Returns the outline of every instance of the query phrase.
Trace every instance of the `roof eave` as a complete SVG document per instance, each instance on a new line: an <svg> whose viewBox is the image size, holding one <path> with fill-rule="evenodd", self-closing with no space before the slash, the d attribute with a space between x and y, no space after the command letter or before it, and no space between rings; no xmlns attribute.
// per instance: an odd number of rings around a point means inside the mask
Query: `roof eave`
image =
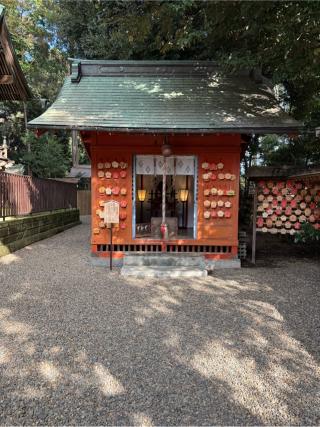
<svg viewBox="0 0 320 427"><path fill-rule="evenodd" d="M272 133L281 134L299 134L305 131L304 126L280 127L246 127L222 128L224 127L216 128L163 128L145 127L141 128L129 127L115 127L93 126L65 125L39 124L28 123L28 128L39 129L63 129L85 131L98 131L118 133L175 133L179 134L184 133L190 133L199 134L204 133L208 134L213 133L227 133L262 134L268 134Z"/></svg>

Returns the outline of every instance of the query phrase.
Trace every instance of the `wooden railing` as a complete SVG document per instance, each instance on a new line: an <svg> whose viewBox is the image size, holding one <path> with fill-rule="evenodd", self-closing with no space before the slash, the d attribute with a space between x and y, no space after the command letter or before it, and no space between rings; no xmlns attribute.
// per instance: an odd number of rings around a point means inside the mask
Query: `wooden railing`
<svg viewBox="0 0 320 427"><path fill-rule="evenodd" d="M74 184L48 179L42 179L29 176L22 176L0 172L0 216L4 221L6 217L13 216L22 216L35 213L60 209L77 208L77 191L76 184Z"/></svg>

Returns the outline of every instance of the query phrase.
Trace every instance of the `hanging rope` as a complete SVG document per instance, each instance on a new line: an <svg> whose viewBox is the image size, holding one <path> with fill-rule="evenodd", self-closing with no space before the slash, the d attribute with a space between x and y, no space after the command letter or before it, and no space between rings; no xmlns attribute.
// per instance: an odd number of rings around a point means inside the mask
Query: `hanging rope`
<svg viewBox="0 0 320 427"><path fill-rule="evenodd" d="M166 220L166 168L167 164L166 163L166 158L164 155L163 160L164 160L163 167L163 174L162 193L162 224L165 224Z"/></svg>

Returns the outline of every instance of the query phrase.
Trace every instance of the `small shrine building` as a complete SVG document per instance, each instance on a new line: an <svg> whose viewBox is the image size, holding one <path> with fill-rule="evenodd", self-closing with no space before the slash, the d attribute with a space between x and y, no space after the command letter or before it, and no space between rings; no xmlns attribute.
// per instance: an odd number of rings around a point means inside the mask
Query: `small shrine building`
<svg viewBox="0 0 320 427"><path fill-rule="evenodd" d="M263 77L249 71L236 74L226 74L216 63L188 61L119 61L73 60L71 70L56 100L48 110L29 123L30 128L46 130L65 129L77 130L91 160L92 221L91 250L96 256L109 257L109 231L103 219L105 202L112 200L119 201L119 224L113 229L114 257L121 258L130 252L201 253L209 260L225 260L238 262L238 226L240 159L252 134L276 133L281 134L298 133L302 126L280 109L270 87Z"/></svg>

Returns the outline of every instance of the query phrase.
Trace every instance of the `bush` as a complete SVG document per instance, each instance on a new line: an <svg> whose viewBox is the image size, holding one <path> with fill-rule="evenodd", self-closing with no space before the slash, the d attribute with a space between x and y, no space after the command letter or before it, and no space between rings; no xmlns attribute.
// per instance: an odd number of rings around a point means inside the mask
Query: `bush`
<svg viewBox="0 0 320 427"><path fill-rule="evenodd" d="M320 230L313 227L313 225L307 222L304 222L300 231L295 234L295 243L315 243L320 244Z"/></svg>

